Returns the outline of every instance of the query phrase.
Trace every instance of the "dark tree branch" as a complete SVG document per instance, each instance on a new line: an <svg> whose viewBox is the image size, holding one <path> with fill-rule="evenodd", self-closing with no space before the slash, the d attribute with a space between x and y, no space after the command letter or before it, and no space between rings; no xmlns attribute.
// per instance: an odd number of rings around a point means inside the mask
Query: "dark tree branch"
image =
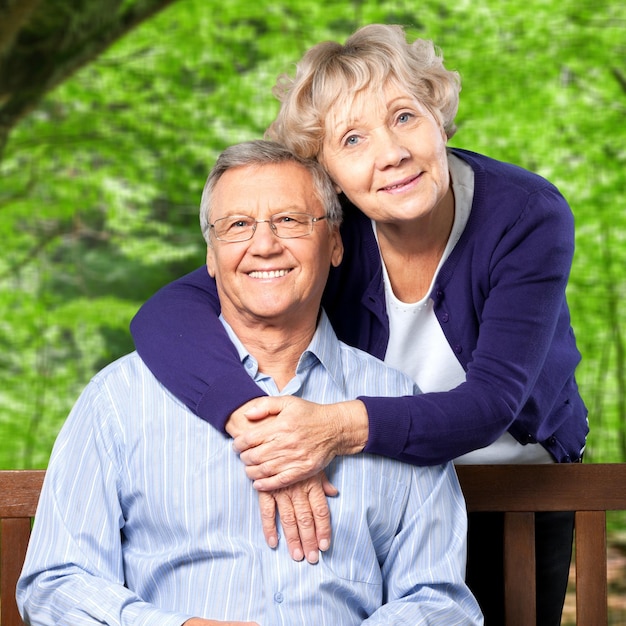
<svg viewBox="0 0 626 626"><path fill-rule="evenodd" d="M40 102L44 95L69 78L72 74L102 53L113 43L137 26L178 0L137 0L131 4L122 0L64 0L63 4L55 0L0 0L0 96L0 160L11 129Z"/></svg>
<svg viewBox="0 0 626 626"><path fill-rule="evenodd" d="M0 57L4 56L5 52L10 49L14 42L18 33L24 24L30 17L32 13L37 7L41 0L0 0L0 14L3 18L0 22Z"/></svg>

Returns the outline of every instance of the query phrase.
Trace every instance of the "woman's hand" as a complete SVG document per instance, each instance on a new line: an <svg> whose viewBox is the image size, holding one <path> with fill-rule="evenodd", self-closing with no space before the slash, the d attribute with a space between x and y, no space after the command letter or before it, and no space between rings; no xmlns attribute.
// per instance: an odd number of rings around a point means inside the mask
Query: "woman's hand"
<svg viewBox="0 0 626 626"><path fill-rule="evenodd" d="M331 533L330 513L326 496L335 496L339 492L328 480L323 471L316 475L290 486L275 491L259 493L259 500L263 530L268 545L274 549L278 544L278 536L276 528L276 508L278 508L284 536L290 554L294 560L299 561L305 557L309 563L316 563L319 559L319 550L324 551L330 547Z"/></svg>
<svg viewBox="0 0 626 626"><path fill-rule="evenodd" d="M362 451L366 444L369 430L367 412L364 404L358 400L322 405L291 396L260 397L247 403L232 415L226 426L227 431L234 437L234 448L240 453L241 459L245 464L248 477L254 481L254 487L260 491L271 491L280 489L320 472L336 455L353 454Z"/></svg>

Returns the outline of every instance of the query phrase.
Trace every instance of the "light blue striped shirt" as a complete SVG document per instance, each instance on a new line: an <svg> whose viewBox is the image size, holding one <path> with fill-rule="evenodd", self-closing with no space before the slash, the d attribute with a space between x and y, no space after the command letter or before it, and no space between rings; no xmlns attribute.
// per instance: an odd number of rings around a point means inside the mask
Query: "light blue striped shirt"
<svg viewBox="0 0 626 626"><path fill-rule="evenodd" d="M316 565L291 560L284 541L273 551L264 543L256 494L229 439L195 416L157 382L135 352L116 361L95 376L80 397L58 437L51 458L17 595L21 612L30 624L105 624L178 626L193 616L222 620L256 621L263 626L394 624L444 626L482 624L479 608L463 581L466 543L466 516L463 498L451 464L424 469L365 454L335 459L326 472L340 493L329 500L333 529L333 544ZM324 314L309 348L301 357L296 375L283 392L325 403L355 398L358 394L403 395L413 393L413 382L370 356L338 342ZM278 393L273 381L258 372L254 358L242 351L243 363L267 393Z"/></svg>

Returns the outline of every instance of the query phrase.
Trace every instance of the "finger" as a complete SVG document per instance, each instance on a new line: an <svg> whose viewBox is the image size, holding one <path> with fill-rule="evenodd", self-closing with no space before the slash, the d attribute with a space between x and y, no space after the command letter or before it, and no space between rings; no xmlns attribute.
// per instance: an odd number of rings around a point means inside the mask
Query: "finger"
<svg viewBox="0 0 626 626"><path fill-rule="evenodd" d="M315 519L310 500L310 493L300 488L299 485L295 485L290 491L297 523L298 531L303 552L305 557L308 562L313 564L318 562L319 558L319 547ZM329 516L327 504L321 488L319 484L313 487L317 494L316 503L322 514L320 520L324 517L323 510L326 509L326 522L329 522ZM330 524L325 524L324 536L329 543L330 540ZM323 501L321 505L319 500L320 494Z"/></svg>
<svg viewBox="0 0 626 626"><path fill-rule="evenodd" d="M293 504L289 496L284 491L275 492L274 496L278 509L280 518L280 522L289 553L294 560L299 561L303 560L304 554L300 540L300 536Z"/></svg>
<svg viewBox="0 0 626 626"><path fill-rule="evenodd" d="M252 478L253 482L253 487L258 491L276 491L292 485L302 480L304 475L301 472L288 470L272 476L256 479ZM246 467L245 470L247 475L250 468Z"/></svg>
<svg viewBox="0 0 626 626"><path fill-rule="evenodd" d="M260 463L248 463L249 457L240 459L244 462L246 474L250 480L257 481L274 478L278 488L287 486L308 478L316 474L321 469L308 459L283 457Z"/></svg>
<svg viewBox="0 0 626 626"><path fill-rule="evenodd" d="M312 513L317 545L321 551L325 551L329 549L332 535L330 511L326 497L324 481L336 492L338 491L324 478L325 480L313 485L309 493L309 506ZM307 545L303 539L303 546L307 555Z"/></svg>
<svg viewBox="0 0 626 626"><path fill-rule="evenodd" d="M266 542L270 548L276 548L278 544L278 535L276 527L276 503L272 494L260 492L259 495L259 502L262 525L263 532Z"/></svg>
<svg viewBox="0 0 626 626"><path fill-rule="evenodd" d="M259 404L254 404L244 409L243 414L248 420L253 421L261 420L274 414L264 407Z"/></svg>
<svg viewBox="0 0 626 626"><path fill-rule="evenodd" d="M285 400L280 397L263 397L254 399L245 404L241 407L246 418L252 421L260 420L273 415L277 415L285 408Z"/></svg>
<svg viewBox="0 0 626 626"><path fill-rule="evenodd" d="M323 474L322 485L325 495L331 497L337 496L339 493L338 489L330 482L324 472Z"/></svg>
<svg viewBox="0 0 626 626"><path fill-rule="evenodd" d="M235 437L232 444L235 451L241 454L250 448L251 444L251 437L249 437L247 433L245 433Z"/></svg>

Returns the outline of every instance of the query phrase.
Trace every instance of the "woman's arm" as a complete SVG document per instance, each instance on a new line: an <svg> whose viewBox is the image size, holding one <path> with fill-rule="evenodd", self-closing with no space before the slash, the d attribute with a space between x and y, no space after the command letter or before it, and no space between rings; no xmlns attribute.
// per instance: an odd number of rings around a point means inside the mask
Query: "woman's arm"
<svg viewBox="0 0 626 626"><path fill-rule="evenodd" d="M339 451L324 433L329 428L345 440L360 441L364 415L368 421L366 451L422 465L436 465L492 443L508 429L521 441L532 442L549 438L570 418L576 427L569 441L550 443L550 450L558 461L577 458L576 447L581 437L584 408L575 388L574 373L579 357L569 323L565 294L573 253L573 218L567 203L554 187L545 184L512 211L499 210L505 217L493 213L493 201L478 219L468 242L458 243L453 255L463 246L464 251L454 270L446 276L435 309L447 316L443 327L452 346L466 362L467 382L450 391L399 398L360 398L367 411L352 409L342 404L318 408L302 401L266 397L253 402L261 416L281 414L274 424L288 439L276 437L267 432L248 433L236 443L255 480L275 476L273 483L257 483L258 488L268 489L289 484L303 476L311 476ZM200 347L211 343L200 323L206 316L209 279L202 269L158 293L138 314L132 334L140 340L137 325L140 313L149 324L140 352L159 379L197 413L208 407L212 393L216 394L224 426L227 396L233 409L252 383L239 364L226 357L229 347L215 357L220 365L212 369ZM163 366L175 380L168 382L164 371L155 367L162 335L174 354L183 347L188 356L178 369L161 356ZM363 314L355 300L347 314L352 328L360 324ZM206 372L214 372L218 383L237 390L231 393L205 381ZM344 257L344 262L364 273L358 255L353 258ZM180 383L191 389L192 402L180 393ZM183 299L185 322L174 319ZM191 338L181 335L194 324ZM312 428L319 434L318 438L306 436ZM157 337L152 356L146 351ZM302 468L302 458L315 459ZM293 449L281 459L281 453L291 445ZM350 234L344 232L347 252ZM359 417L354 424L349 421L352 414ZM172 325L183 330L172 333Z"/></svg>
<svg viewBox="0 0 626 626"><path fill-rule="evenodd" d="M454 271L444 273L434 296L445 334L467 371L466 382L453 390L398 398L361 398L368 421L367 444L363 450L420 465L436 465L492 443L508 429L521 443L543 442L558 462L578 459L586 430L586 410L576 388L574 373L580 358L570 326L565 294L573 253L573 219L567 203L554 187L547 184L532 194L513 217L498 218L487 210L472 223L473 235L457 245ZM261 414L279 414L273 426L268 424L235 440L257 489L271 489L315 470L315 466L303 468L301 459L316 459L319 464L332 450L323 433L337 431L337 437L353 434L358 425L350 420L346 403L317 408L279 398L262 398L253 403ZM350 318L353 327L359 322L358 310ZM274 437L267 429L274 428L281 435Z"/></svg>
<svg viewBox="0 0 626 626"><path fill-rule="evenodd" d="M248 401L265 395L245 371L235 349L218 317L221 310L214 282L204 266L161 289L143 305L133 319L130 327L137 351L156 378L195 413L219 430L224 431L226 422L233 411Z"/></svg>

